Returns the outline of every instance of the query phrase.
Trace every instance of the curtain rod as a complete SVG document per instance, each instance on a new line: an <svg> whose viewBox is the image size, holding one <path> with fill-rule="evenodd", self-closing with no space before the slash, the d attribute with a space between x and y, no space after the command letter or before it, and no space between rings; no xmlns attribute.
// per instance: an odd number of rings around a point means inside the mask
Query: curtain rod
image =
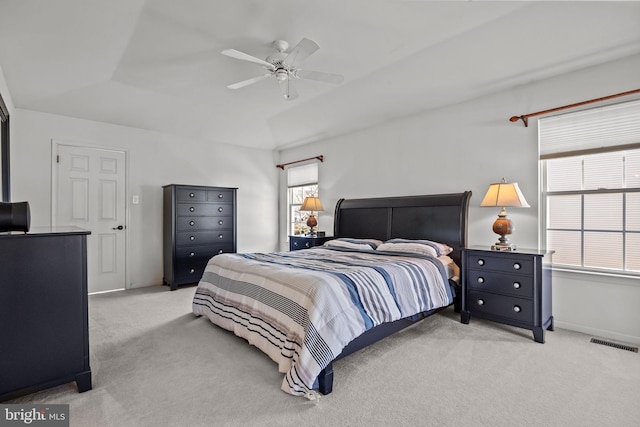
<svg viewBox="0 0 640 427"><path fill-rule="evenodd" d="M286 166L297 163L305 162L305 161L317 159L318 160L321 162L323 162L323 155L319 155L319 156L312 157L305 159L294 161L288 163L280 164L276 165L276 167L281 168L283 171L285 167Z"/></svg>
<svg viewBox="0 0 640 427"><path fill-rule="evenodd" d="M522 120L525 126L528 127L528 118L531 117L549 113L562 110L580 106L591 103L599 102L619 97L630 95L636 93L640 93L640 89L636 89L629 91L620 93L599 98L593 99L559 107L537 112L519 116L514 116L509 119L512 122L517 122L518 120Z"/></svg>

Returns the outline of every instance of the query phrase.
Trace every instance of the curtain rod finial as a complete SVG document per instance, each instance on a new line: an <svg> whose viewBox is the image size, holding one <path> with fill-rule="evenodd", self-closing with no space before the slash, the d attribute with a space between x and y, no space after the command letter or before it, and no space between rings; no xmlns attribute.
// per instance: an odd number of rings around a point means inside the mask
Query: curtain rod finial
<svg viewBox="0 0 640 427"><path fill-rule="evenodd" d="M511 123L512 122L517 122L518 120L522 120L526 128L527 126L528 128L528 117L524 116L513 116L509 119Z"/></svg>

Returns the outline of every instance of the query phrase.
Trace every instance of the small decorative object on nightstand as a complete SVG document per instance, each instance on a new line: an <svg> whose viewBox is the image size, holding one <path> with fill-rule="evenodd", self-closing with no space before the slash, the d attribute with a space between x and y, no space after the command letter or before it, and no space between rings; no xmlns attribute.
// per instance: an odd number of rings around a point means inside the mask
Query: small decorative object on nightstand
<svg viewBox="0 0 640 427"><path fill-rule="evenodd" d="M323 245L326 241L333 239L333 237L327 236L320 237L316 236L297 236L291 235L289 237L290 247L290 251L292 251L304 249L308 249L312 247L319 246Z"/></svg>
<svg viewBox="0 0 640 427"><path fill-rule="evenodd" d="M467 324L473 316L531 330L536 342L544 343L544 329L552 331L554 326L552 312L551 285L551 271L550 267L552 251L522 249L508 252L495 251L488 247L463 248L462 265L462 303L461 322Z"/></svg>

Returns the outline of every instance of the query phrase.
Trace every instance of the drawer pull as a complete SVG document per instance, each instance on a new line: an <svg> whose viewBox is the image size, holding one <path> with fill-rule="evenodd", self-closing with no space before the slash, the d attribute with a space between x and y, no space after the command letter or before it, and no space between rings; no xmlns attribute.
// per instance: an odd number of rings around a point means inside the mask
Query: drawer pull
<svg viewBox="0 0 640 427"><path fill-rule="evenodd" d="M222 254L223 252L223 251L221 248L218 252L218 254Z"/></svg>
<svg viewBox="0 0 640 427"><path fill-rule="evenodd" d="M223 207L219 207L218 210L219 212L223 212Z"/></svg>
<svg viewBox="0 0 640 427"><path fill-rule="evenodd" d="M513 267L516 270L520 270L521 268L521 264L519 263L515 263L514 262Z"/></svg>
<svg viewBox="0 0 640 427"><path fill-rule="evenodd" d="M225 196L221 193L219 195L218 193L218 198L221 199Z"/></svg>
<svg viewBox="0 0 640 427"><path fill-rule="evenodd" d="M513 286L515 289L519 289L521 288L521 284L519 282L515 282L514 281Z"/></svg>
<svg viewBox="0 0 640 427"><path fill-rule="evenodd" d="M298 241L294 241L293 244L296 248L298 245Z"/></svg>
<svg viewBox="0 0 640 427"><path fill-rule="evenodd" d="M482 259L478 259L477 263L481 266L485 264L485 261Z"/></svg>
<svg viewBox="0 0 640 427"><path fill-rule="evenodd" d="M195 224L195 222L194 221L190 221L189 224L190 226L194 226Z"/></svg>
<svg viewBox="0 0 640 427"><path fill-rule="evenodd" d="M305 247L308 248L310 247L310 243L309 242L305 242Z"/></svg>
<svg viewBox="0 0 640 427"><path fill-rule="evenodd" d="M190 275L191 274L195 273L195 269L191 268L189 271Z"/></svg>
<svg viewBox="0 0 640 427"><path fill-rule="evenodd" d="M192 241L196 240L195 239L195 235L194 237L193 235L188 238Z"/></svg>
<svg viewBox="0 0 640 427"><path fill-rule="evenodd" d="M191 198L195 197L195 195L192 191L190 194L189 192L189 197Z"/></svg>
<svg viewBox="0 0 640 427"><path fill-rule="evenodd" d="M218 237L220 239L221 239L225 236L223 234L219 234Z"/></svg>
<svg viewBox="0 0 640 427"><path fill-rule="evenodd" d="M478 277L477 282L481 284L485 282L485 279L482 277Z"/></svg>
<svg viewBox="0 0 640 427"><path fill-rule="evenodd" d="M189 257L194 257L195 256L195 252L190 252L189 255Z"/></svg>
<svg viewBox="0 0 640 427"><path fill-rule="evenodd" d="M196 211L195 210L195 208L193 207L189 207L189 211L192 212Z"/></svg>
<svg viewBox="0 0 640 427"><path fill-rule="evenodd" d="M521 312L521 307L517 305L516 305L513 307L513 311L517 313Z"/></svg>
<svg viewBox="0 0 640 427"><path fill-rule="evenodd" d="M218 223L219 225L223 225L223 220L219 220Z"/></svg>
<svg viewBox="0 0 640 427"><path fill-rule="evenodd" d="M477 304L482 306L483 304L484 306L484 300L482 299L478 299Z"/></svg>

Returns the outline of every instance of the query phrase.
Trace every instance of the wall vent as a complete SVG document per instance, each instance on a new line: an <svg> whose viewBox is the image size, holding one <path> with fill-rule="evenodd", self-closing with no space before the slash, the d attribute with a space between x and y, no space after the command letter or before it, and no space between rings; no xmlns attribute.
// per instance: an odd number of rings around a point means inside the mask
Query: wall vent
<svg viewBox="0 0 640 427"><path fill-rule="evenodd" d="M604 345L637 353L638 353L638 347L635 347L627 345L612 342L600 339L595 338L591 338L590 342L593 343Z"/></svg>

